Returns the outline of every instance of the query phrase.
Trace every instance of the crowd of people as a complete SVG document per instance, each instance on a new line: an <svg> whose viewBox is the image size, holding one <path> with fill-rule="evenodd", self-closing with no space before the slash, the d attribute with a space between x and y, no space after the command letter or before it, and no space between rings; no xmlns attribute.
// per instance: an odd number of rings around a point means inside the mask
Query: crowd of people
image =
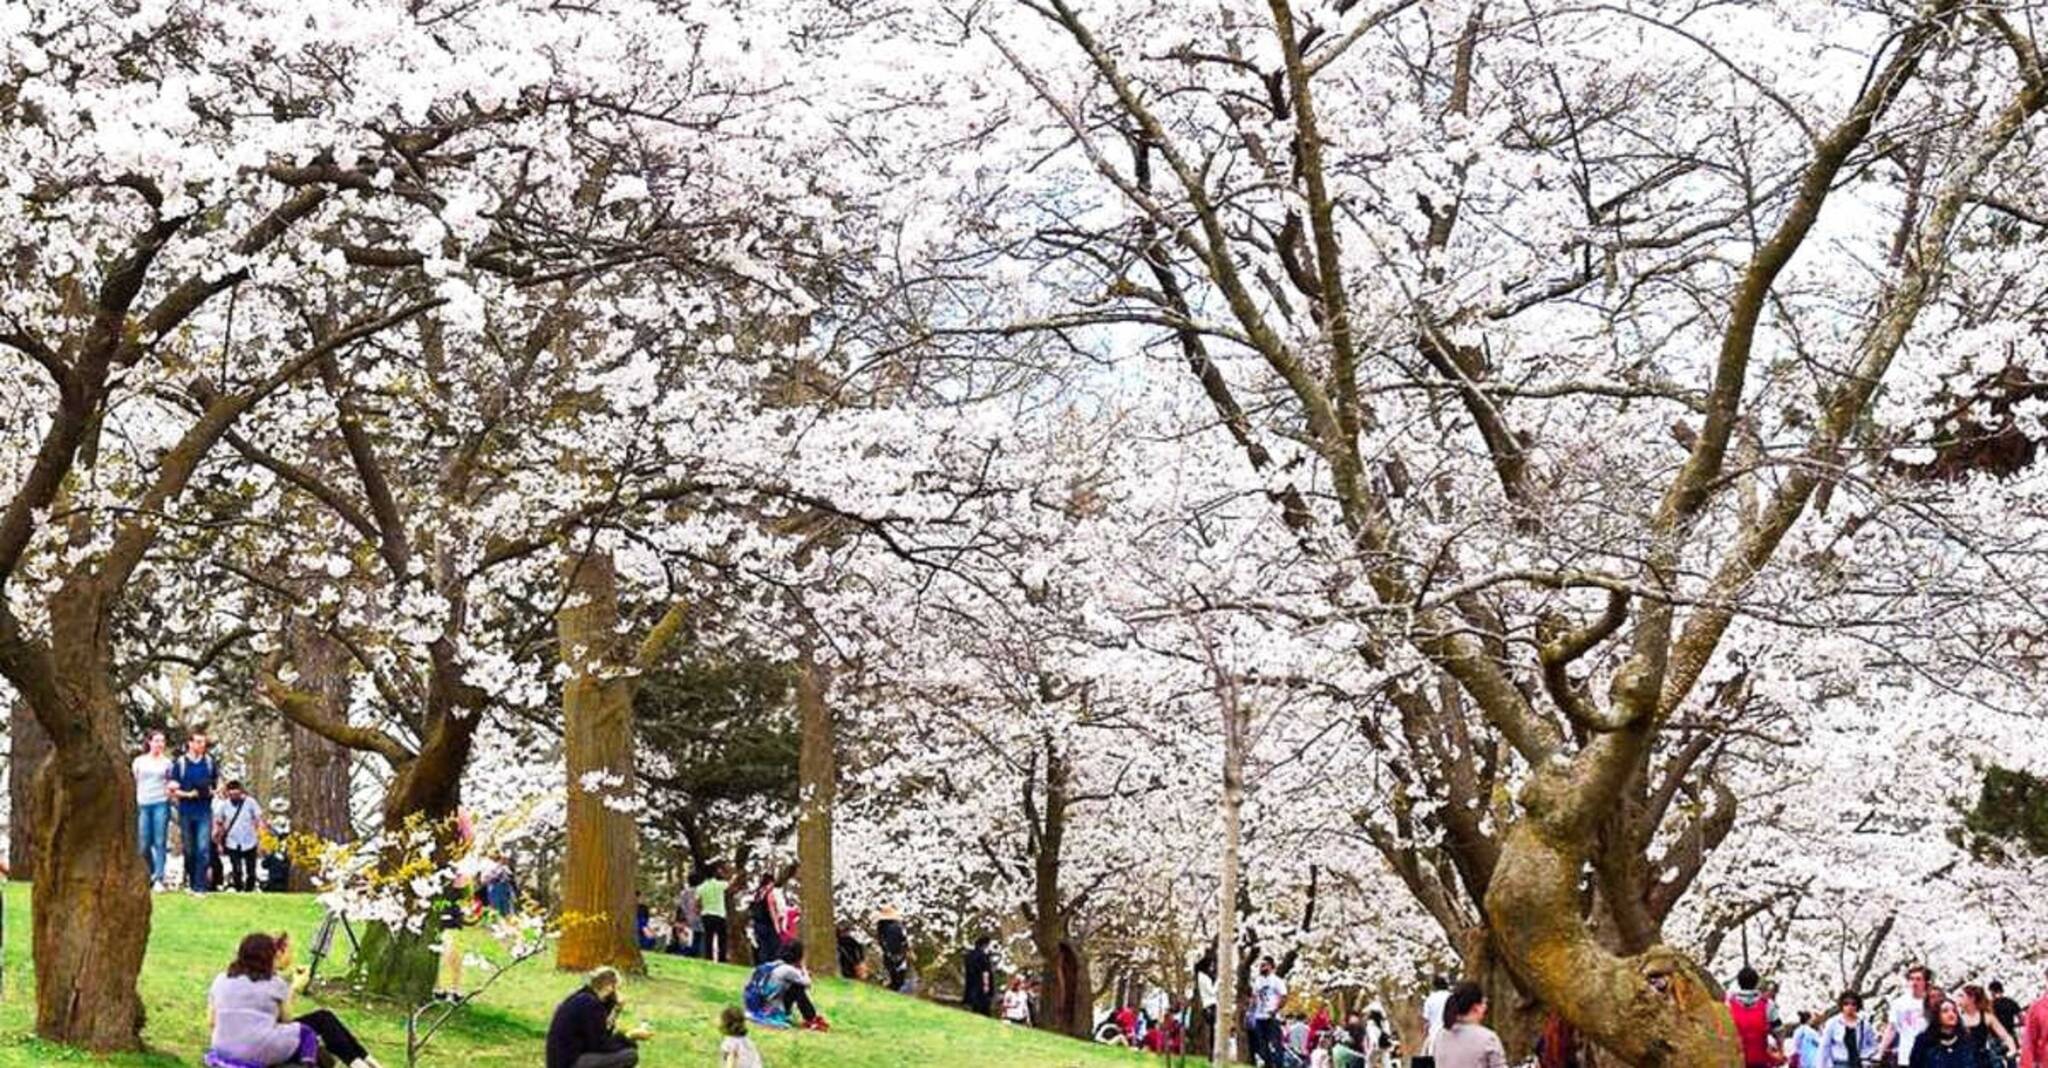
<svg viewBox="0 0 2048 1068"><path fill-rule="evenodd" d="M1943 989L1928 966L1915 965L1906 972L1906 991L1888 1002L1883 1019L1875 1022L1865 1015L1863 995L1855 991L1843 992L1829 1012L1799 1011L1789 1020L1781 1018L1766 989L1759 992L1758 976L1747 967L1737 978L1737 991L1730 995L1731 1012L1740 1000L1762 1005L1734 1015L1743 1039L1745 1068L1857 1068L1869 1064L1924 1068L2048 1068L2048 993L2023 1009L1998 980Z"/></svg>
<svg viewBox="0 0 2048 1068"><path fill-rule="evenodd" d="M154 730L148 737L145 750L131 762L137 805L138 850L147 866L152 889L158 893L181 885L189 893L283 891L289 882L289 862L282 846L282 821L274 819L239 779L223 779L218 761L210 753L207 735L200 731L190 732L176 757L169 755L166 733ZM170 867L170 837L174 827L179 839L182 868Z"/></svg>

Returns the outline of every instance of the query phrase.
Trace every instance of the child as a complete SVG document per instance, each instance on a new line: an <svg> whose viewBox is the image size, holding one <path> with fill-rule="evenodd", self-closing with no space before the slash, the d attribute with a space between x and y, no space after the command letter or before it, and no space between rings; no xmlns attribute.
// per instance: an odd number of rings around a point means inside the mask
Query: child
<svg viewBox="0 0 2048 1068"><path fill-rule="evenodd" d="M743 1010L736 1006L729 1006L722 1012L721 1025L725 1036L721 1048L721 1068L763 1068L763 1063L757 1050L747 1036L747 1018Z"/></svg>

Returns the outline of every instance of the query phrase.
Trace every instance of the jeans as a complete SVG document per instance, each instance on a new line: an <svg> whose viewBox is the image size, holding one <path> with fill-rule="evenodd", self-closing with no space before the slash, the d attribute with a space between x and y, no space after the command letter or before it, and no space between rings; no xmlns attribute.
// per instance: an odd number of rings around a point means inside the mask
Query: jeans
<svg viewBox="0 0 2048 1068"><path fill-rule="evenodd" d="M211 848L212 821L210 808L201 808L196 811L186 809L181 805L179 812L179 824L184 841L186 883L188 889L203 893L209 889L208 872L212 859Z"/></svg>
<svg viewBox="0 0 2048 1068"><path fill-rule="evenodd" d="M257 889L256 868L256 848L238 849L230 847L225 850L230 865L229 884L237 892L248 893L253 892Z"/></svg>
<svg viewBox="0 0 2048 1068"><path fill-rule="evenodd" d="M322 1009L297 1017L294 1022L307 1026L318 1036L322 1050L345 1064L351 1064L369 1055L367 1051L347 1027L332 1012Z"/></svg>
<svg viewBox="0 0 2048 1068"><path fill-rule="evenodd" d="M170 803L166 801L139 805L137 817L138 847L141 856L147 861L151 883L155 885L161 884L165 874L168 829L170 814Z"/></svg>

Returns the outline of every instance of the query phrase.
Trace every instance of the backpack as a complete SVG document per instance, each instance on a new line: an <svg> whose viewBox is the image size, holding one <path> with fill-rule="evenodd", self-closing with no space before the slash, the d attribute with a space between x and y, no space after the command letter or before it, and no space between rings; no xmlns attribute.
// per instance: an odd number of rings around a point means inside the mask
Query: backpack
<svg viewBox="0 0 2048 1068"><path fill-rule="evenodd" d="M1746 1067L1772 1064L1769 1021L1771 1003L1768 999L1758 998L1746 1004L1731 993L1726 1002L1739 1037Z"/></svg>
<svg viewBox="0 0 2048 1068"><path fill-rule="evenodd" d="M771 984L770 978L780 961L772 961L756 965L743 991L743 1006L749 1016L758 1017L780 1013L780 1006L773 1001L780 991Z"/></svg>

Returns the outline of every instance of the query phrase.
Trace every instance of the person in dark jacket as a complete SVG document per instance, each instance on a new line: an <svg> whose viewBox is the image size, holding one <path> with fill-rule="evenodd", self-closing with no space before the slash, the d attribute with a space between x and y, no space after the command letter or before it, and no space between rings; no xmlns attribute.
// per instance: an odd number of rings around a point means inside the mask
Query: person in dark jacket
<svg viewBox="0 0 2048 1068"><path fill-rule="evenodd" d="M893 906L886 906L876 915L876 935L884 961L887 987L892 991L904 992L909 984L910 972L908 957L909 943L900 912Z"/></svg>
<svg viewBox="0 0 2048 1068"><path fill-rule="evenodd" d="M855 980L865 979L867 970L866 957L866 946L857 933L847 923L838 923L835 929L838 967L843 978Z"/></svg>
<svg viewBox="0 0 2048 1068"><path fill-rule="evenodd" d="M591 973L586 984L563 1001L555 1011L547 1034L545 1068L636 1068L639 1062L637 1043L650 1036L643 1030L621 1033L617 1030L619 973L605 966Z"/></svg>
<svg viewBox="0 0 2048 1068"><path fill-rule="evenodd" d="M992 1015L995 986L994 962L989 952L990 939L986 934L977 937L971 949L966 953L964 963L964 985L963 1002L969 1011L985 1016Z"/></svg>
<svg viewBox="0 0 2048 1068"><path fill-rule="evenodd" d="M1944 997L1930 1005L1930 1027L1913 1044L1909 1062L1910 1068L1992 1068L1992 1059L1984 1044L1977 1041L1963 1025L1959 1008L1953 1000Z"/></svg>

